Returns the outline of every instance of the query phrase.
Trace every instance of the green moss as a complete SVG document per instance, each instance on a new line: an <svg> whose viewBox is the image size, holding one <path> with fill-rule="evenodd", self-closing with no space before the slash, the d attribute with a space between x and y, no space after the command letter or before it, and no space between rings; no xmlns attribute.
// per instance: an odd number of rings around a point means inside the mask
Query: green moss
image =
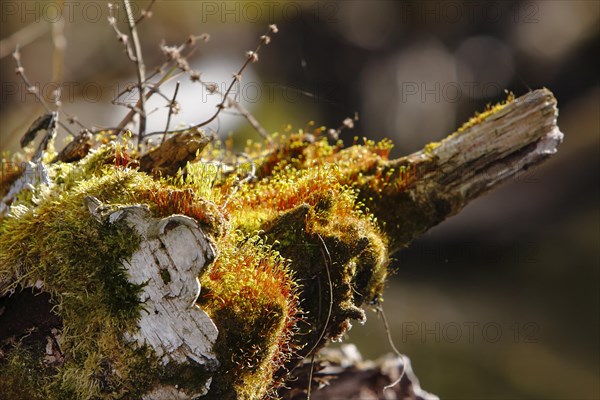
<svg viewBox="0 0 600 400"><path fill-rule="evenodd" d="M169 382L192 388L206 378L202 371L188 367L162 367L147 349L135 349L119 335L134 328L142 308L137 299L140 288L128 284L122 264L138 247L140 239L125 225L101 225L90 215L82 199L90 195L111 206L145 203L157 217L179 213L195 218L215 240L220 255L201 278L202 292L199 303L220 329L215 349L220 365L211 385L210 397L221 398L258 399L274 391L292 365L315 348L345 333L352 320L365 320L361 305L380 299L387 272L386 236L361 199L361 186L370 183L364 176L375 173L382 182L388 179L378 165L387 158L392 144L369 142L343 149L340 142L330 146L325 139L309 140L307 134L289 135L269 150L256 145L249 156L256 161L258 179L239 185L243 173L215 173L212 166L235 156L215 147L207 149L206 164L191 164L185 174L166 179L151 177L127 166L135 165L125 146L105 145L75 164L54 163L48 169L55 186L50 190L36 189L14 202L11 215L0 221L0 238L5 244L0 251L2 281L13 287L44 281L43 290L51 293L64 326L65 365L50 373L43 373L43 388L38 390L49 398L125 398L142 393L157 382ZM332 313L329 317L329 286L333 287ZM164 281L171 279L167 270L160 273Z"/></svg>
<svg viewBox="0 0 600 400"><path fill-rule="evenodd" d="M156 359L148 350L134 348L122 338L122 333L134 330L142 308L138 298L141 287L129 283L123 264L139 246L140 239L134 231L123 223L101 224L91 216L84 203L84 197L90 195L112 205L134 204L158 192L159 183L142 173L114 165L114 148L104 147L77 164L55 164L49 167L49 173L55 184L51 190L37 188L17 200L10 215L0 220L0 287L6 292L19 286L30 286L37 282L43 282L43 290L52 294L55 312L61 317L63 324L61 347L65 355L64 365L56 370L45 369L40 372L45 385L39 391L47 398L67 399L128 398L136 393L141 395L163 378ZM156 214L171 213L159 204L152 204Z"/></svg>
<svg viewBox="0 0 600 400"><path fill-rule="evenodd" d="M34 349L25 348L19 343L4 359L0 359L0 394L0 399L5 400L20 399L43 400L47 398L44 392L44 378L46 367L38 355L42 350L41 345Z"/></svg>
<svg viewBox="0 0 600 400"><path fill-rule="evenodd" d="M482 122L492 115L497 113L503 109L515 99L514 93L508 92L506 100L505 100L494 105L488 104L485 111L481 112L476 112L475 115L462 125L458 129L455 134L459 134Z"/></svg>
<svg viewBox="0 0 600 400"><path fill-rule="evenodd" d="M431 142L424 147L424 150L426 154L431 154L440 144L440 142Z"/></svg>

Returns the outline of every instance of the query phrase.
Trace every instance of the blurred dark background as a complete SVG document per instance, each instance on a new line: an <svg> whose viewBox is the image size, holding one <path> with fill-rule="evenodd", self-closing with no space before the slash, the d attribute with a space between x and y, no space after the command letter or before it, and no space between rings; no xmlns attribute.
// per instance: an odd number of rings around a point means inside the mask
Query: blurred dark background
<svg viewBox="0 0 600 400"><path fill-rule="evenodd" d="M410 358L424 388L447 399L600 399L599 376L599 215L600 97L599 72L600 3L596 1L321 1L230 2L226 1L157 1L152 8L153 16L139 26L148 71L163 61L158 43L180 44L191 34L210 33L210 42L200 45L189 62L202 78L224 87L271 22L280 27L271 44L260 51L260 61L250 66L235 94L269 131L304 129L312 121L318 126L338 127L344 118L360 113L356 127L341 134L348 143L355 136L394 140L394 157L415 151L431 141L443 138L485 105L506 98L505 89L519 95L544 85L554 92L560 107L559 125L566 138L550 161L472 203L461 213L428 232L411 247L395 254L393 277L388 284L384 305L397 347ZM29 77L49 101L59 82L62 86L62 110L90 127L114 126L128 110L109 104L114 95L135 79L135 67L127 59L107 22L108 10L106 1L0 2L0 78L0 150L16 151L21 134L43 109L14 74L15 64L9 53L21 42L23 64ZM183 110L173 118L172 127L197 122L210 115L219 100L182 75L179 99ZM365 357L375 358L390 350L382 324L372 312L366 326L354 326L346 340L356 343ZM209 127L224 136L231 134L238 145L258 136L240 116L225 114ZM156 99L149 129L163 130L167 114L164 101ZM115 15L122 30L127 31L122 6ZM164 93L171 97L175 84L164 85ZM146 8L150 1L135 2L136 11Z"/></svg>

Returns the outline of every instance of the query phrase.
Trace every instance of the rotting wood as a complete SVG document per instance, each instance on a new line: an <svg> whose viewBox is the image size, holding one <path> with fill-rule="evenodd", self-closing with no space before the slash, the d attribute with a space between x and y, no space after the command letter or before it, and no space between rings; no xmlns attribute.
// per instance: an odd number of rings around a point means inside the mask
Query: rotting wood
<svg viewBox="0 0 600 400"><path fill-rule="evenodd" d="M407 178L404 186L387 188L380 194L369 192L367 182L361 196L371 211L381 220L386 222L386 230L390 239L390 252L407 245L414 239L452 215L456 214L471 201L506 181L519 178L529 169L542 162L557 151L557 146L563 141L563 134L557 126L558 107L556 99L548 89L540 89L525 94L461 132L454 133L440 142L426 146L423 150L401 158L384 162L380 166L382 175L394 169L393 179L405 174ZM370 176L368 180L376 180L377 176Z"/></svg>

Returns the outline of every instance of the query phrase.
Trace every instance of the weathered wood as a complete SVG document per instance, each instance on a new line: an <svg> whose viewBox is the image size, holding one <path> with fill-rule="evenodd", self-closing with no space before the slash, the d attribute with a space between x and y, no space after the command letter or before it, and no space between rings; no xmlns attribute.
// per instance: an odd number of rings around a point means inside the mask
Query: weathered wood
<svg viewBox="0 0 600 400"><path fill-rule="evenodd" d="M24 169L19 178L16 179L12 184L8 192L0 201L0 219L10 211L10 206L14 199L24 190L31 190L38 186L49 188L53 185L48 174L48 170L45 164L41 161L37 163L31 162L23 162Z"/></svg>
<svg viewBox="0 0 600 400"><path fill-rule="evenodd" d="M144 172L151 172L164 175L174 176L180 168L184 168L187 162L194 160L199 152L211 141L211 137L205 135L201 129L192 129L191 130L175 134L162 144L151 150L140 159L140 170Z"/></svg>
<svg viewBox="0 0 600 400"><path fill-rule="evenodd" d="M93 136L88 130L83 130L69 143L62 149L52 162L65 162L69 163L72 162L77 161L85 157L88 153L93 143Z"/></svg>
<svg viewBox="0 0 600 400"><path fill-rule="evenodd" d="M194 219L181 215L174 215L161 219L153 218L147 207L141 206L122 207L115 210L102 206L98 200L92 197L86 197L87 208L98 221L113 223L124 221L143 238L140 247L124 265L129 275L129 281L136 285L145 284L140 298L144 309L136 332L125 333L126 339L150 346L164 365L182 365L192 363L203 368L208 372L214 372L218 366L218 362L213 351L218 332L216 327L208 315L195 304L200 292L199 274L215 259L216 252L210 239L203 233ZM207 379L204 391L193 393L186 393L174 386L161 385L144 398L149 400L174 399L189 399L206 394L209 388L211 379Z"/></svg>
<svg viewBox="0 0 600 400"><path fill-rule="evenodd" d="M458 212L471 201L506 181L518 178L528 170L546 159L557 151L557 146L563 141L563 134L557 126L558 109L556 99L547 88L530 92L461 131L451 135L438 143L428 145L422 150L405 157L383 163L378 176L384 176L389 170L394 170L393 179L404 181L403 185L387 187L381 194L375 194L366 189L362 193L365 202L379 219L386 222L391 251L406 245L432 227ZM380 179L374 175L367 180Z"/></svg>

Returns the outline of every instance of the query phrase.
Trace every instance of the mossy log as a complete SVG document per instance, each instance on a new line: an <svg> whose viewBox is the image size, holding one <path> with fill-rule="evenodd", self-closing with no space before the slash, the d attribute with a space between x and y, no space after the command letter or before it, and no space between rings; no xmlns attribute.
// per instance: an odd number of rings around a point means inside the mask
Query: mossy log
<svg viewBox="0 0 600 400"><path fill-rule="evenodd" d="M110 143L95 148L81 160L51 162L57 156L49 153L23 170L6 170L0 183L0 299L0 393L11 399L169 399L173 398L258 399L268 396L294 397L300 392L283 390L285 380L303 371L302 362L333 339L341 339L353 321L365 321L364 307L381 302L390 254L464 207L471 200L549 157L563 138L556 124L558 112L553 94L544 88L487 109L440 143L429 144L420 152L395 160L388 160L391 143L366 141L349 147L329 143L322 130L299 132L247 150L242 157L225 151L194 130L194 142L169 150L187 134L176 135L141 158L129 144ZM352 382L347 376L382 376L357 367L340 374L339 384ZM38 313L14 316L39 298L45 304ZM43 296L22 300L24 292ZM168 154L179 149L181 154L169 159ZM199 158L191 155L206 146Z"/></svg>

